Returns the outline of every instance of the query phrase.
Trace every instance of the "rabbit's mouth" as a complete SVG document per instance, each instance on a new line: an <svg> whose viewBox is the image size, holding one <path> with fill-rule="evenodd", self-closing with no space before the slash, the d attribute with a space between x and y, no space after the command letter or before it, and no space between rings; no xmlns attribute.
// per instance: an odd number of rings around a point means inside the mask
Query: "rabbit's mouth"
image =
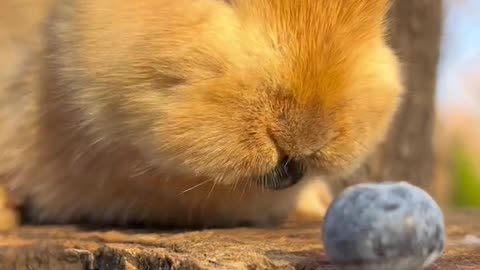
<svg viewBox="0 0 480 270"><path fill-rule="evenodd" d="M299 162L292 160L288 158L284 158L283 160L279 162L277 166L269 173L258 178L257 180L259 183L261 185L268 189L275 190L280 190L288 188L296 184L303 178L304 174L304 170Z"/></svg>

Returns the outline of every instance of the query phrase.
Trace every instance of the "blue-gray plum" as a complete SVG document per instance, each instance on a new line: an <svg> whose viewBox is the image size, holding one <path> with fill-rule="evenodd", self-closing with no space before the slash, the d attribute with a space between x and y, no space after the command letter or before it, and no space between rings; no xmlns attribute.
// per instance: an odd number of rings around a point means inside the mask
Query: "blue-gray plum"
<svg viewBox="0 0 480 270"><path fill-rule="evenodd" d="M326 253L332 262L343 269L394 270L415 270L427 267L440 257L444 249L445 241L445 226L443 213L435 201L427 192L420 188L405 182L385 182L360 184L345 189L330 205L323 224L323 240Z"/></svg>

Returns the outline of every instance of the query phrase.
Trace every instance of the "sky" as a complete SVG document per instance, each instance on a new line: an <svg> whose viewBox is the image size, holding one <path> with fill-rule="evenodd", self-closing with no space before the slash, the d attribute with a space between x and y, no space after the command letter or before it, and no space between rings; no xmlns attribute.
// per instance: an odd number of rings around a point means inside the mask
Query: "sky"
<svg viewBox="0 0 480 270"><path fill-rule="evenodd" d="M442 50L438 71L437 98L437 109L441 112L447 112L453 107L468 111L480 119L480 0L444 0L445 10L445 15Z"/></svg>

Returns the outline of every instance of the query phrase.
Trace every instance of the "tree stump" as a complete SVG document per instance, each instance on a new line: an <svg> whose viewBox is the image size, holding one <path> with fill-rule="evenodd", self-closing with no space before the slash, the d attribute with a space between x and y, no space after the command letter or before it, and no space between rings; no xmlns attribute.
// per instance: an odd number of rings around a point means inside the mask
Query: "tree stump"
<svg viewBox="0 0 480 270"><path fill-rule="evenodd" d="M121 270L192 269L206 270L217 269L283 269L322 270L335 269L327 260L321 242L321 224L302 225L288 224L280 228L264 229L245 228L180 232L170 232L139 230L99 230L68 226L31 226L23 227L12 233L0 235L0 269L11 270ZM447 230L449 235L445 255L428 270L452 270L456 269L469 270L480 269L480 210L447 214Z"/></svg>

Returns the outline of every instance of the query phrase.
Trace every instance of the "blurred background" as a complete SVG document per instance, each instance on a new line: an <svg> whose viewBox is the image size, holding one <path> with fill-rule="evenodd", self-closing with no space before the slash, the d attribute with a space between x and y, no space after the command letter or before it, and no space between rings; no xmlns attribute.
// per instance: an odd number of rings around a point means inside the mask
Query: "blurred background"
<svg viewBox="0 0 480 270"><path fill-rule="evenodd" d="M480 15L480 0L444 0L444 25L440 60L437 79L435 136L434 140L436 156L434 189L436 196L443 205L458 207L469 207L480 206Z"/></svg>

